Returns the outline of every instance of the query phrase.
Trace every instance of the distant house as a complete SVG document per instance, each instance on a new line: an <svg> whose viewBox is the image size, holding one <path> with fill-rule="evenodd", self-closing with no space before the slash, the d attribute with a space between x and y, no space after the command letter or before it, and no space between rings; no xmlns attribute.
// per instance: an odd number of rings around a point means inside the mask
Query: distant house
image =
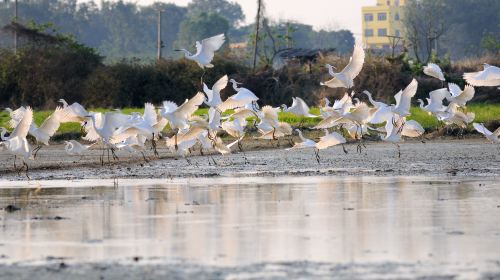
<svg viewBox="0 0 500 280"><path fill-rule="evenodd" d="M377 50L390 50L396 38L394 37L404 37L403 32L402 17L403 19L403 7L407 0L377 0L376 6L368 6L362 7L362 29L363 27L362 39L363 43L367 48Z"/></svg>

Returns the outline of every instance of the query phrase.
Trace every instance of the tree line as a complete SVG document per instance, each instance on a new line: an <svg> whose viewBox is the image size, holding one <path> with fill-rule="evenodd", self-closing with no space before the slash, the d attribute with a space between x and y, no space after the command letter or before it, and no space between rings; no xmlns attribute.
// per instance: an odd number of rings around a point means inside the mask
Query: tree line
<svg viewBox="0 0 500 280"><path fill-rule="evenodd" d="M18 20L24 24L33 22L39 25L51 23L51 29L46 30L55 33L71 34L78 41L97 50L110 61L114 61L124 58L154 59L156 54L157 38L157 17L158 11L162 11L162 38L165 57L179 57L172 50L178 47L188 47L192 49L195 41L211 36L217 33L226 33L229 42L238 43L247 41L254 31L254 25L243 25L245 17L239 4L225 0L192 0L187 7L157 2L151 5L141 6L134 3L119 1L101 1L99 5L93 0L79 3L75 0L20 0L18 6ZM343 53L349 52L355 39L349 30L334 31L326 30L316 31L310 26L293 22L287 22L292 28L291 35L294 47L318 48L328 46L333 46ZM2 26L10 22L13 18L14 1L0 3L0 22ZM5 35L0 39L4 47L12 46L12 39ZM269 24L275 29L274 33L285 32L279 26L282 22L273 22Z"/></svg>

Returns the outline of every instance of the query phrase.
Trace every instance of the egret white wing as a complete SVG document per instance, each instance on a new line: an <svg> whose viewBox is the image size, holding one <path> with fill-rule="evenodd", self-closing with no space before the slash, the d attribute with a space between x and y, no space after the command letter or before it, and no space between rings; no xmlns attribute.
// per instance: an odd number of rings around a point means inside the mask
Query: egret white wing
<svg viewBox="0 0 500 280"><path fill-rule="evenodd" d="M353 55L352 56L349 63L342 71L343 74L353 79L357 76L358 76L362 69L364 63L365 57L365 53L363 48L360 44L356 44L354 47Z"/></svg>
<svg viewBox="0 0 500 280"><path fill-rule="evenodd" d="M10 138L18 137L21 138L26 138L27 135L29 131L31 125L33 121L33 112L31 108L32 107L26 107L25 111L22 118L11 134Z"/></svg>
<svg viewBox="0 0 500 280"><path fill-rule="evenodd" d="M205 97L203 93L199 92L194 96L194 97L187 101L183 104L177 109L175 114L180 116L182 118L187 118L192 115L205 100Z"/></svg>

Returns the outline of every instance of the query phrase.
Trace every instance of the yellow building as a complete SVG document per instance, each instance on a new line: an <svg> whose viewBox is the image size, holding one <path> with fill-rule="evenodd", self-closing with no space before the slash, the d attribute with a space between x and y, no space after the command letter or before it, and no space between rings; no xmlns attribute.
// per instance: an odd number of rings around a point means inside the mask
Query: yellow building
<svg viewBox="0 0 500 280"><path fill-rule="evenodd" d="M401 7L405 5L406 0L377 0L376 6L372 6L362 7L362 23L363 33L362 35L363 43L367 48L376 49L390 49L392 42L390 36L403 37L402 24L402 14L403 12Z"/></svg>

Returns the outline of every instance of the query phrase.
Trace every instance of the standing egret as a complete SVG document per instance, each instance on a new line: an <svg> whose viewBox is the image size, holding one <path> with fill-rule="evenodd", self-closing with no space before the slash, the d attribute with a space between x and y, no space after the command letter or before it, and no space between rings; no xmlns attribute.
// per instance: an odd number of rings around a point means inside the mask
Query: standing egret
<svg viewBox="0 0 500 280"><path fill-rule="evenodd" d="M326 86L332 88L336 88L343 87L348 89L354 87L354 79L358 76L362 69L364 62L365 57L365 53L362 46L358 44L355 44L353 54L347 66L340 72L337 73L333 71L335 67L329 64L325 65L329 69L329 73L333 78L330 80L319 84Z"/></svg>
<svg viewBox="0 0 500 280"><path fill-rule="evenodd" d="M104 165L104 155L106 149L108 152L108 162L109 160L109 152L111 151L114 160L118 159L114 151L114 146L112 142L112 139L117 129L125 124L129 121L129 116L116 112L108 112L104 113L89 113L87 117L90 121L90 125L88 125L87 130L88 132L84 139L92 142L99 141L102 143L103 152L100 158L101 165Z"/></svg>
<svg viewBox="0 0 500 280"><path fill-rule="evenodd" d="M495 66L490 65L485 63L483 71L468 73L464 73L463 77L469 85L481 87L486 86L486 87L493 86L500 86L500 68Z"/></svg>
<svg viewBox="0 0 500 280"><path fill-rule="evenodd" d="M201 40L201 44L198 40L196 43L196 47L197 51L195 54L191 54L188 50L184 49L178 49L174 51L180 51L184 52L186 59L194 61L203 69L208 68L212 68L215 66L211 63L214 57L215 52L218 51L225 41L225 34L220 34L215 36Z"/></svg>

